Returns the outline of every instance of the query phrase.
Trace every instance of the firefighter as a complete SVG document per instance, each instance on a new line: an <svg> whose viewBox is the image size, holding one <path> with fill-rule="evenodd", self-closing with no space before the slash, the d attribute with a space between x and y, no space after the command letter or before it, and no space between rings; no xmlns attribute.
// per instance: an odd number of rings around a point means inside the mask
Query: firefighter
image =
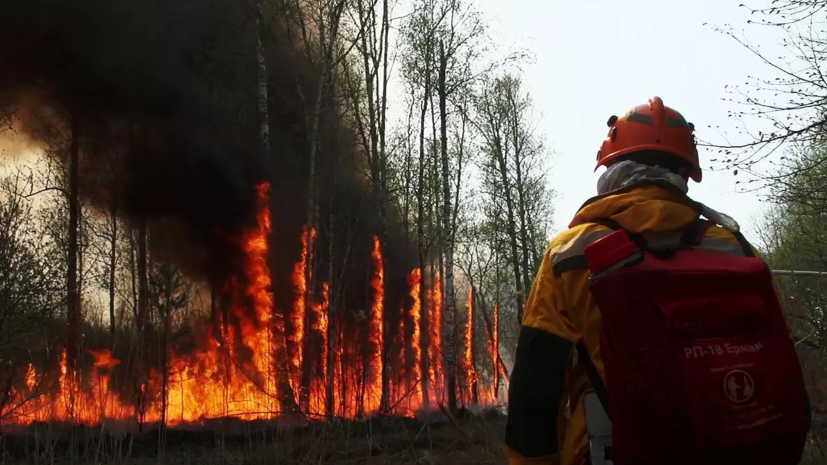
<svg viewBox="0 0 827 465"><path fill-rule="evenodd" d="M613 116L608 120L609 132L597 154L597 167L608 167L597 183L597 195L582 206L566 230L551 242L545 253L526 304L509 391L508 417L505 437L506 451L511 465L532 464L580 465L601 462L590 456L590 428L603 428L607 419L587 418L585 398L593 390L583 363L579 362L576 345L583 342L600 377L604 376L599 344L601 316L590 294L588 263L584 255L584 248L614 230L594 220L608 218L627 232L645 237L650 242L668 242L704 217L717 224L702 232L704 246L720 253L744 256L749 248L733 219L687 197L689 179L701 183L702 174L692 126L679 112L665 106L660 97L653 97L647 103L636 106L620 117Z"/></svg>

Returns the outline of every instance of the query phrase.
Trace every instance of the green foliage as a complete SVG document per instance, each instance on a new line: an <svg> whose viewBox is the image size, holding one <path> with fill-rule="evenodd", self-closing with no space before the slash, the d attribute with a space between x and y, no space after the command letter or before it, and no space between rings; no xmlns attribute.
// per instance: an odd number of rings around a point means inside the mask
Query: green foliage
<svg viewBox="0 0 827 465"><path fill-rule="evenodd" d="M827 175L827 164L821 163L825 150L825 146L815 145L798 150L782 173L788 177L783 189L773 193L776 203L766 215L763 226L759 232L769 261L774 268L790 270L827 271L827 198L824 194L824 180ZM787 297L793 319L792 323L797 336L823 353L827 348L827 281L821 278L803 277L779 277L779 285Z"/></svg>
<svg viewBox="0 0 827 465"><path fill-rule="evenodd" d="M796 151L780 174L786 177L782 188L772 193L776 204L769 209L758 232L768 261L773 269L816 271L827 271L827 201L824 197L824 177L827 173L827 165L821 162L825 153L825 145L814 144ZM777 282L785 304L789 322L801 360L812 403L815 407L822 408L827 402L827 393L824 388L823 375L827 361L827 280L822 277L790 276L777 276Z"/></svg>

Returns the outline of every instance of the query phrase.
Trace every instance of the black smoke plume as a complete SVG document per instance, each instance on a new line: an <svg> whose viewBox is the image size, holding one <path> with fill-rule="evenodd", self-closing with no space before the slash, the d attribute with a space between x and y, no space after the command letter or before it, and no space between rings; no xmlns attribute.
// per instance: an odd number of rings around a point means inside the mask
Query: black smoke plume
<svg viewBox="0 0 827 465"><path fill-rule="evenodd" d="M121 218L149 220L153 252L175 262L189 274L220 286L231 275L239 274L239 246L231 240L254 223L255 185L263 180L271 181L273 271L281 306L293 300L286 278L299 253L300 234L306 215L309 138L307 123L318 82L318 69L286 31L286 10L268 10L267 43L272 147L269 164L258 138L256 35L252 5L240 0L3 0L0 4L0 97L7 107L17 107L24 132L59 147L71 124L77 124L82 143L81 194L103 211L116 205ZM320 248L325 246L330 208L338 209L336 243L349 240L354 244L350 267L369 259L371 233L379 226L351 131L341 125L337 107L330 103L323 110L318 164L321 168ZM403 266L388 277L404 283ZM329 188L334 170L338 170L336 189ZM401 264L406 256L387 251ZM63 127L60 133L44 126Z"/></svg>

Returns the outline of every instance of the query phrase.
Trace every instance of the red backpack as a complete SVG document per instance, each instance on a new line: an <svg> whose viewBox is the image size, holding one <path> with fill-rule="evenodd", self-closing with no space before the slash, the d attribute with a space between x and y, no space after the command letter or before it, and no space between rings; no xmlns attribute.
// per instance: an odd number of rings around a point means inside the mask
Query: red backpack
<svg viewBox="0 0 827 465"><path fill-rule="evenodd" d="M645 240L620 229L614 222L600 221L618 230L585 248L591 274L590 291L602 315L600 350L605 370L605 384L599 377L582 342L577 349L595 391L612 422L612 446L605 456L616 465L683 465L710 464L791 465L799 463L812 418L799 362L773 284L771 273L765 261L754 257L752 249L739 233L746 257L696 249L710 224L702 220L685 233L678 248L652 250L646 247Z"/></svg>

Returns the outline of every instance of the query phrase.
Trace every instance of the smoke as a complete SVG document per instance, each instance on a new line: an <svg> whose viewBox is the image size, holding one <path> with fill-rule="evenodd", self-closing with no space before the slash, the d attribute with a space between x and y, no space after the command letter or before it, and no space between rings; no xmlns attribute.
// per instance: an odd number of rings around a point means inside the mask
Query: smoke
<svg viewBox="0 0 827 465"><path fill-rule="evenodd" d="M259 151L254 108L253 37L245 29L245 12L237 2L227 0L125 1L91 0L65 2L58 0L34 0L23 2L3 2L0 6L0 94L7 107L16 111L16 124L27 141L37 140L49 145L52 153L65 157L70 125L76 124L81 142L81 194L102 210L117 209L121 217L131 220L148 218L156 253L174 253L174 259L191 274L216 280L235 269L237 247L227 241L253 222L253 185L265 178L263 153Z"/></svg>
<svg viewBox="0 0 827 465"><path fill-rule="evenodd" d="M233 240L254 223L255 185L264 180L271 181L273 272L278 306L290 304L293 299L287 276L299 256L301 227L307 218L308 116L320 73L291 38L279 17L269 24L267 48L271 116L272 160L267 164L258 136L256 40L252 9L247 2L236 0L28 0L0 2L0 107L14 111L26 144L46 144L58 159L66 156L71 126L75 125L81 141L80 193L103 213L116 209L118 216L134 223L145 218L149 226L153 253L178 264L190 275L221 286L230 275L240 275L240 246ZM379 227L351 130L340 125L339 110L331 102L323 110L318 161L321 191L319 248L329 246L328 232L333 229L336 266L344 264L360 272L341 275L365 284L368 277L360 277L370 254L371 236ZM398 264L388 274L397 283L391 297L403 296L407 252L401 250L403 238L392 220L390 242L396 250L385 253ZM365 301L367 290L350 293L350 299ZM338 214L328 225L331 209Z"/></svg>

